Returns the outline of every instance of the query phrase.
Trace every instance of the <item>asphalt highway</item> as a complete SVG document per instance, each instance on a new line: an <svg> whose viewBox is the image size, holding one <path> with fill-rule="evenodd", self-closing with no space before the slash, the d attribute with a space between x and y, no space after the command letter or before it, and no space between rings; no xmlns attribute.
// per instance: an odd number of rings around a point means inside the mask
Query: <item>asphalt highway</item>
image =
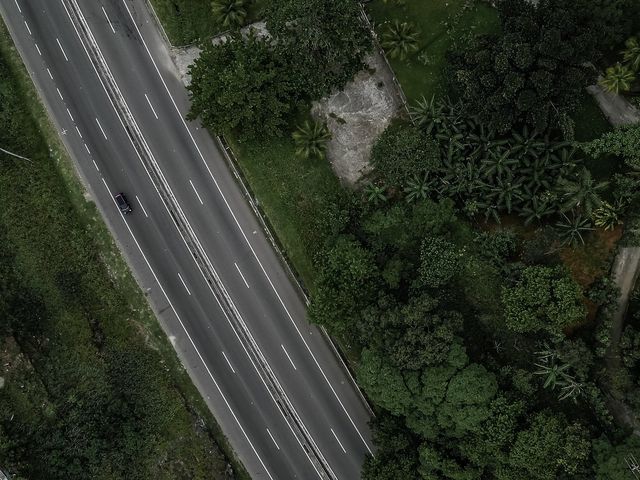
<svg viewBox="0 0 640 480"><path fill-rule="evenodd" d="M182 361L251 477L258 479L323 478L309 451L299 440L243 341L194 259L114 107L62 0L1 0L0 12L57 129L93 199L99 208ZM237 312L309 434L337 479L359 479L364 456L373 449L367 424L371 414L337 354L318 329L307 322L305 304L263 232L215 141L196 123L183 121L188 109L188 95L177 74L165 44L143 0L83 0L78 2L91 32L150 151L200 244L214 267ZM124 191L134 211L122 217L114 203L113 194Z"/></svg>

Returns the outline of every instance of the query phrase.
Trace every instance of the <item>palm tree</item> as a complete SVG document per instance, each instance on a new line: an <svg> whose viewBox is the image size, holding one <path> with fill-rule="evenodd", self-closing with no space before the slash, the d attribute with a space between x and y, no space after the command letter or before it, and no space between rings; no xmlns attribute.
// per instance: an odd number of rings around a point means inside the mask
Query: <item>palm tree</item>
<svg viewBox="0 0 640 480"><path fill-rule="evenodd" d="M388 25L386 30L382 35L382 40L381 44L391 58L398 58L403 61L408 54L418 50L418 33L413 24L406 22L401 22L397 19Z"/></svg>
<svg viewBox="0 0 640 480"><path fill-rule="evenodd" d="M386 194L386 185L377 185L371 182L369 182L364 188L364 193L367 201L375 205L386 202L388 200Z"/></svg>
<svg viewBox="0 0 640 480"><path fill-rule="evenodd" d="M213 0L212 5L212 9L214 17L219 24L226 28L236 28L240 27L244 24L247 14L246 8L248 1L246 0Z"/></svg>
<svg viewBox="0 0 640 480"><path fill-rule="evenodd" d="M503 176L507 176L512 174L512 168L518 163L516 159L512 158L511 154L511 150L507 149L497 148L490 151L488 158L482 160L482 169L484 176L491 178Z"/></svg>
<svg viewBox="0 0 640 480"><path fill-rule="evenodd" d="M321 159L325 157L327 143L331 138L331 134L326 124L316 121L312 121L306 120L303 124L298 127L296 131L292 134L296 147L295 154L303 158L316 158Z"/></svg>
<svg viewBox="0 0 640 480"><path fill-rule="evenodd" d="M631 86L635 79L635 74L633 70L626 65L616 63L615 65L607 68L604 77L600 79L599 83L603 88L605 90L617 94L631 89Z"/></svg>
<svg viewBox="0 0 640 480"><path fill-rule="evenodd" d="M513 178L511 174L507 174L506 178L501 177L497 177L495 184L491 189L489 196L495 199L494 202L497 207L506 209L507 213L511 213L514 203L522 200L522 184L521 180Z"/></svg>
<svg viewBox="0 0 640 480"><path fill-rule="evenodd" d="M563 178L558 181L558 189L564 202L561 209L565 211L580 207L589 217L595 208L601 207L602 201L600 197L600 192L607 186L607 182L597 182L593 179L589 170L584 167L574 180L568 180Z"/></svg>
<svg viewBox="0 0 640 480"><path fill-rule="evenodd" d="M640 69L640 40L636 37L630 37L625 43L625 50L622 51L624 63L630 67L634 72L638 72Z"/></svg>
<svg viewBox="0 0 640 480"><path fill-rule="evenodd" d="M582 234L592 230L589 218L585 218L574 212L570 218L564 213L562 213L562 218L556 225L560 237L564 246L569 245L574 247L580 244L584 245L584 239Z"/></svg>
<svg viewBox="0 0 640 480"><path fill-rule="evenodd" d="M592 218L596 226L604 229L605 230L610 230L614 228L620 223L618 216L618 213L614 207L610 203L603 201L601 206L592 212Z"/></svg>
<svg viewBox="0 0 640 480"><path fill-rule="evenodd" d="M406 194L406 201L410 203L421 200L427 199L434 186L435 182L433 179L429 179L426 173L421 177L415 174L412 179L408 181L404 191Z"/></svg>
<svg viewBox="0 0 640 480"><path fill-rule="evenodd" d="M444 122L441 102L435 102L435 96L432 96L430 100L427 100L423 95L420 100L416 101L414 105L410 106L409 111L414 124L424 130L427 134L431 134L435 128L437 131L439 125Z"/></svg>
<svg viewBox="0 0 640 480"><path fill-rule="evenodd" d="M540 222L545 217L554 213L553 207L545 200L537 195L534 195L525 205L520 212L519 215L525 218L524 225L527 226L534 221Z"/></svg>

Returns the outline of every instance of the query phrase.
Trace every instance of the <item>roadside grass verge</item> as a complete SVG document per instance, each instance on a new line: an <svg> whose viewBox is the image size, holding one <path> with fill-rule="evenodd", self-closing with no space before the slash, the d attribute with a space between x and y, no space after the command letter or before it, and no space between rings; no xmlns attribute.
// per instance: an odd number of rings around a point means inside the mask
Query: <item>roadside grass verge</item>
<svg viewBox="0 0 640 480"><path fill-rule="evenodd" d="M217 24L212 13L211 0L149 0L160 20L172 44L176 46L181 46L195 43L201 40L212 37L223 32L225 30ZM262 9L271 0L254 0L249 3L247 14L247 23L252 23L260 18Z"/></svg>
<svg viewBox="0 0 640 480"><path fill-rule="evenodd" d="M335 220L346 198L346 194L326 160L298 158L295 154L295 147L291 137L262 139L254 141L240 141L232 135L225 136L235 153L241 170L273 228L283 249L307 290L314 292L315 270L313 263L314 254L321 248L325 235L331 235L325 228L336 229L336 224L331 222Z"/></svg>
<svg viewBox="0 0 640 480"><path fill-rule="evenodd" d="M0 436L12 440L2 448L3 466L31 478L133 478L148 479L224 478L228 460L234 456L209 410L185 372L92 202L87 200L72 163L47 116L4 25L0 21L0 98L0 144L31 158L32 162L13 160L2 154L0 160L0 266L5 274L0 280L0 313L5 305L11 317L0 315L7 324L0 321L0 346L5 384L0 391ZM242 466L233 462L237 478L249 480Z"/></svg>
<svg viewBox="0 0 640 480"><path fill-rule="evenodd" d="M397 59L388 59L410 103L424 96L428 99L446 92L446 52L458 41L468 34L490 33L499 30L499 23L497 11L487 4L465 0L408 0L401 6L391 1L385 3L381 0L375 0L366 7L375 24L376 31L380 37L389 23L396 19L414 24L419 32L419 49L404 61Z"/></svg>

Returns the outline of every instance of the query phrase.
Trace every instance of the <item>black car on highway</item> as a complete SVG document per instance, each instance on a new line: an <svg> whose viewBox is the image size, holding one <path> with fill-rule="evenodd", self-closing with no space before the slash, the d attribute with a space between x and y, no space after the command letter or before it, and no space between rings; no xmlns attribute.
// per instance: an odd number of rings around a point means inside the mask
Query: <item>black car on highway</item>
<svg viewBox="0 0 640 480"><path fill-rule="evenodd" d="M126 215L127 214L132 212L132 209L124 193L119 193L115 195L115 200L118 207L122 213Z"/></svg>

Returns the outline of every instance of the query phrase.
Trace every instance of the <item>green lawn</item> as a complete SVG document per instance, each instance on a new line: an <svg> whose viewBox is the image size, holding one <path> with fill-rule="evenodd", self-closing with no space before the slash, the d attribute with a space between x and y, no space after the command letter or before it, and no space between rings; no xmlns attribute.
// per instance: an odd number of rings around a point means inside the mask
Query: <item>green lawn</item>
<svg viewBox="0 0 640 480"><path fill-rule="evenodd" d="M326 160L302 159L294 156L294 144L290 137L266 139L240 142L228 135L227 139L237 156L241 170L273 228L285 254L290 260L308 290L313 291L315 275L313 256L322 245L323 240L328 233L325 228L336 229L335 212L345 200L345 192Z"/></svg>
<svg viewBox="0 0 640 480"><path fill-rule="evenodd" d="M385 25L395 19L414 23L420 32L420 49L404 61L389 59L409 101L417 100L423 95L427 98L443 92L446 85L445 79L446 53L461 36L467 33L489 33L500 28L496 10L485 3L476 2L471 4L470 8L464 9L469 0L406 0L405 6L398 6L392 0L385 3L381 0L375 0L366 6L375 23L379 36L385 31Z"/></svg>
<svg viewBox="0 0 640 480"><path fill-rule="evenodd" d="M0 153L0 375L5 383L0 390L0 456L2 467L20 478L75 479L137 478L141 480L225 478L225 468L233 454L200 395L188 377L107 230L94 204L87 200L70 161L44 111L3 24L0 22L0 146L32 159L20 162ZM247 478L240 464L233 463L238 478ZM226 458L220 446L228 449Z"/></svg>
<svg viewBox="0 0 640 480"><path fill-rule="evenodd" d="M177 46L191 44L203 39L219 34L224 29L217 25L212 14L211 6L212 0L150 0L172 44ZM248 7L248 24L260 18L262 10L269 0L253 0Z"/></svg>

